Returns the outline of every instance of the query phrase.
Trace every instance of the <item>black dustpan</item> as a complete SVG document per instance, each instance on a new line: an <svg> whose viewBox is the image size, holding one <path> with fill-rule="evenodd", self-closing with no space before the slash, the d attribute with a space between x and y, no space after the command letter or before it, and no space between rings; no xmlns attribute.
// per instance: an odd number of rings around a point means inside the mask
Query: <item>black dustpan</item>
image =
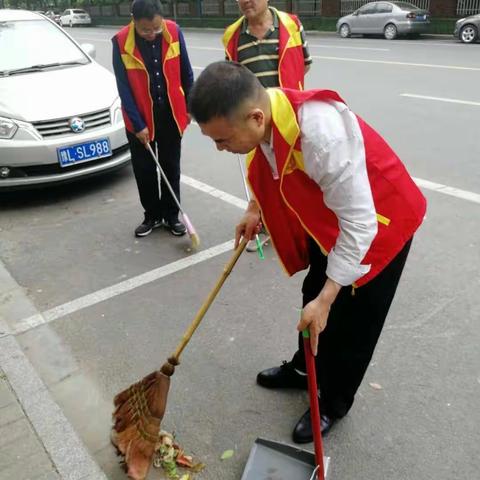
<svg viewBox="0 0 480 480"><path fill-rule="evenodd" d="M261 438L257 438L250 452L241 480L310 480L315 478L314 473L316 469L315 455L310 452L290 445ZM324 470L326 479L328 467L329 457L324 457Z"/></svg>

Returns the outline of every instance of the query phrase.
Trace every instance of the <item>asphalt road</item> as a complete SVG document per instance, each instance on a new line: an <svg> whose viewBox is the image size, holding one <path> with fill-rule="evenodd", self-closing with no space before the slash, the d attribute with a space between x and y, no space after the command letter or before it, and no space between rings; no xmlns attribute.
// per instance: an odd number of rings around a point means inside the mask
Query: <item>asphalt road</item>
<svg viewBox="0 0 480 480"><path fill-rule="evenodd" d="M423 189L429 203L427 219L415 239L404 276L376 352L351 412L334 428L324 443L331 460L330 480L470 480L479 476L480 376L480 168L479 163L480 45L462 45L447 37L414 40L340 39L332 35L309 35L314 63L306 87L336 89L351 107L387 138ZM43 317L10 318L11 326L30 360L89 449L112 480L125 479L108 440L112 395L160 365L172 350L229 258L227 251L244 197L236 157L215 151L214 145L192 124L183 141L183 202L202 239L202 251L196 255L188 251L188 239L176 239L160 229L144 239L134 239L133 230L143 216L131 169L65 187L0 196L1 259ZM198 479L239 480L252 442L260 436L289 443L292 427L308 405L305 392L269 392L255 385L256 372L291 357L296 344L295 332L303 273L286 279L270 246L263 262L253 254L244 254L186 351L173 379L164 428L175 431L179 442L208 466ZM196 75L210 62L223 58L218 31L185 31L187 46ZM116 30L81 28L70 32L81 43L94 43L99 63L111 69L110 38ZM221 462L220 454L231 447L235 457ZM161 478L154 470L148 478Z"/></svg>

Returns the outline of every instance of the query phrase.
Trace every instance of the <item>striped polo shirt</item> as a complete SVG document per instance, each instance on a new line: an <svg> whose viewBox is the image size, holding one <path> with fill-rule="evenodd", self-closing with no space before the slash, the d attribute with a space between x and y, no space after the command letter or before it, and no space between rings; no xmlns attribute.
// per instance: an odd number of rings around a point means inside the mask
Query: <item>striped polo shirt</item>
<svg viewBox="0 0 480 480"><path fill-rule="evenodd" d="M264 87L276 87L280 86L278 69L279 59L279 20L274 10L270 9L273 16L273 24L263 39L259 39L249 32L247 19L244 19L238 41L238 62L242 64L255 74ZM300 31L303 46L304 62L306 66L312 63L302 24Z"/></svg>

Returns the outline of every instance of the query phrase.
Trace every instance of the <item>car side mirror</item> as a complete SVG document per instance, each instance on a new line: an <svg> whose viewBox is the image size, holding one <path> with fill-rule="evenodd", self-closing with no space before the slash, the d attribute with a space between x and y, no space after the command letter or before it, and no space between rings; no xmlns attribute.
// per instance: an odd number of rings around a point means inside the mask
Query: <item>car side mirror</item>
<svg viewBox="0 0 480 480"><path fill-rule="evenodd" d="M91 57L95 59L96 57L96 49L94 45L89 43L85 43L80 45L83 50Z"/></svg>
<svg viewBox="0 0 480 480"><path fill-rule="evenodd" d="M358 16L358 11L355 11L351 14L354 16Z"/></svg>

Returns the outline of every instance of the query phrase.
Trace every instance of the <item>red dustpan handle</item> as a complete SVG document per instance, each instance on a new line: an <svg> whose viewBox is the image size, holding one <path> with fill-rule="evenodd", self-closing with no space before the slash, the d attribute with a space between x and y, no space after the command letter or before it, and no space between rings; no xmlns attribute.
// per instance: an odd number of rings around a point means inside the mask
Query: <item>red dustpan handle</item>
<svg viewBox="0 0 480 480"><path fill-rule="evenodd" d="M308 387L310 401L311 421L313 434L316 463L318 467L317 474L317 480L324 480L323 445L321 433L321 424L316 374L315 359L311 349L309 331L305 329L302 333L303 337L307 373Z"/></svg>

